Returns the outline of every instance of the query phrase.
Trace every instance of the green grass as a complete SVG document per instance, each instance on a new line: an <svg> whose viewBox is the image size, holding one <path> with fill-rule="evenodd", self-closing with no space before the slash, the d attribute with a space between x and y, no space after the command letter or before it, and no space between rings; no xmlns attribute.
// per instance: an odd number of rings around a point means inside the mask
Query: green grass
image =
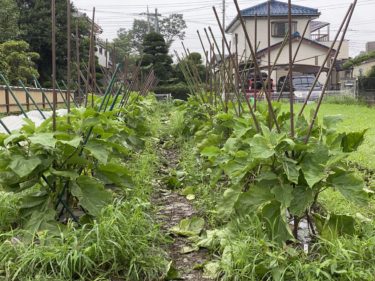
<svg viewBox="0 0 375 281"><path fill-rule="evenodd" d="M358 131L368 129L365 138L365 140L359 149L350 156L349 159L356 162L362 166L371 169L375 169L375 163L374 159L375 155L375 108L373 108L361 105L354 105L334 104L324 103L321 107L318 118L322 119L323 116L330 115L342 115L344 121L339 124L338 129L340 131ZM310 112L310 110L315 109L316 104L309 104L305 110L306 114ZM297 104L296 108L299 109L301 105Z"/></svg>

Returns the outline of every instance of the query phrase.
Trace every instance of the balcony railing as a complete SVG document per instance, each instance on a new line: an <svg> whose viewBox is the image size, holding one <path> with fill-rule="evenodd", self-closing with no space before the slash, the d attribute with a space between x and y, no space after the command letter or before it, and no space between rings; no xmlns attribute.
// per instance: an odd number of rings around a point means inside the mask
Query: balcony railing
<svg viewBox="0 0 375 281"><path fill-rule="evenodd" d="M328 42L329 40L329 35L327 34L311 34L311 39L315 41L322 42Z"/></svg>

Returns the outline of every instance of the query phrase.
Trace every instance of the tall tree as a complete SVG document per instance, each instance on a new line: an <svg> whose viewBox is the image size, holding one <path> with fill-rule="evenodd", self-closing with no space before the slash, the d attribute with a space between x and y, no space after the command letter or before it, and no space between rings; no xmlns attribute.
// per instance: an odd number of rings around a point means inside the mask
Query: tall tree
<svg viewBox="0 0 375 281"><path fill-rule="evenodd" d="M0 0L0 43L17 38L19 34L18 22L19 18L19 10L17 4L15 0Z"/></svg>
<svg viewBox="0 0 375 281"><path fill-rule="evenodd" d="M167 17L162 19L160 25L160 32L164 37L168 46L172 46L171 45L176 38L183 40L185 37L185 31L184 31L187 27L187 26L182 14L172 14Z"/></svg>
<svg viewBox="0 0 375 281"><path fill-rule="evenodd" d="M157 78L158 78L161 84L166 84L171 79L173 74L172 63L173 61L170 55L168 54L169 50L167 45L162 35L154 32L151 32L145 36L143 43L143 57L141 66L144 73L145 73L153 69Z"/></svg>
<svg viewBox="0 0 375 281"><path fill-rule="evenodd" d="M2 71L7 77L9 81L12 85L18 85L18 80L22 80L25 84L26 83L31 80L33 75L37 77L39 75L35 66L34 61L40 57L37 53L29 51L29 44L24 41L8 41L0 44L0 59Z"/></svg>
<svg viewBox="0 0 375 281"><path fill-rule="evenodd" d="M113 42L116 44L116 50L120 49L119 51L119 55L122 59L124 53L136 53L141 54L143 50L143 42L147 33L149 32L148 22L144 20L134 19L133 24L131 29L126 29L122 28L118 30L117 35ZM185 32L184 31L187 27L184 19L182 14L172 14L167 17L162 19L159 24L160 29L160 33L164 38L169 48L176 38L183 40L185 36ZM155 32L155 23L150 22L150 32Z"/></svg>
<svg viewBox="0 0 375 281"><path fill-rule="evenodd" d="M201 81L205 81L206 77L206 67L203 65L202 58L201 54L196 52L192 52L182 61L175 66L175 75L179 82L183 82L186 83L186 80L182 70L181 62L182 64L186 64L190 67L188 68L191 69L197 72L201 80Z"/></svg>
<svg viewBox="0 0 375 281"><path fill-rule="evenodd" d="M40 54L40 58L37 63L41 81L46 86L50 86L51 76L51 58L52 54L51 41L51 0L17 0L18 7L22 16L19 18L20 38L30 44L31 50ZM67 23L67 17L66 10L67 1L56 1L56 20L57 24L56 35L56 42L57 70L57 79L64 79L66 74L66 63L67 41L66 37ZM82 17L78 17L80 25L80 35L85 36L81 40L81 51L85 51L81 56L82 61L87 61L87 55L88 43L86 39L89 31L89 23ZM79 15L76 9L72 4L72 14ZM75 20L73 20L71 29L74 30Z"/></svg>

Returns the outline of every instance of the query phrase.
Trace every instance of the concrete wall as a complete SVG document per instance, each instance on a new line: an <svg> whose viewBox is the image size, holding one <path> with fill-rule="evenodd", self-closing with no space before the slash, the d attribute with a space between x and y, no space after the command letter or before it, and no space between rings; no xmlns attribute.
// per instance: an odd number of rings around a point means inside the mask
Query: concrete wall
<svg viewBox="0 0 375 281"><path fill-rule="evenodd" d="M231 39L234 44L235 42L235 34L238 33L238 52L240 57L244 52L247 58L251 56L251 53L244 34L242 26L237 22L235 26L232 28ZM268 47L268 23L267 18L258 18L257 25L257 40L259 45L258 50L264 49ZM250 38L252 44L255 48L254 38L255 30L255 19L245 19L246 28ZM302 36L305 27L308 21L308 18L303 17L301 18L295 18L292 20L297 22L297 30L300 34ZM275 37L271 37L271 45L281 42L285 38ZM274 22L287 21L287 18L283 17L281 18L272 18L270 23ZM304 37L310 39L310 24Z"/></svg>
<svg viewBox="0 0 375 281"><path fill-rule="evenodd" d="M15 99L13 98L11 93L5 87L0 85L0 113L13 113L20 112L20 110L16 103ZM25 110L31 110L36 109L32 102L27 96L23 88L17 87L11 87L12 90L16 98ZM27 88L31 96L37 104L41 109L45 108L46 110L50 110L47 100L43 98L43 94L39 89L33 88ZM43 89L44 92L47 98L52 105L53 97L53 93L51 89ZM58 106L65 105L62 95L56 90L57 94ZM65 99L65 91L63 91L64 97Z"/></svg>

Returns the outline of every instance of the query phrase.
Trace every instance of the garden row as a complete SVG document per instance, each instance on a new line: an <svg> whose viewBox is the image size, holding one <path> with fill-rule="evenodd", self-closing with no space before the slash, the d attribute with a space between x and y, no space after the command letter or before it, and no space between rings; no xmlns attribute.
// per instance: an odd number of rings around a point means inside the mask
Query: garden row
<svg viewBox="0 0 375 281"><path fill-rule="evenodd" d="M360 146L364 141L371 154L371 138L366 137L366 123L357 123L365 115L372 114L369 108L358 106L323 104L320 119L312 131L310 142L305 142L310 117L307 113L296 120L295 138L289 136L290 114L285 112L283 104L273 104L280 129L278 133L265 103L259 103L255 114L259 123L259 131L249 113L236 116L233 107L226 113L198 98L190 98L187 103L179 104L172 114L172 129L184 156L180 165L182 170L176 173L184 175L175 186L185 195L193 199L206 222L206 230L198 233L190 233L193 248L208 248L213 259L204 266L205 275L223 280L372 280L375 275L374 256L375 243L374 236L375 230L374 219L373 181L363 178L372 171L370 154L366 155ZM335 115L339 110L352 115L349 120L342 120L342 116ZM190 226L197 222L197 218L191 218ZM373 127L368 134L373 135Z"/></svg>

